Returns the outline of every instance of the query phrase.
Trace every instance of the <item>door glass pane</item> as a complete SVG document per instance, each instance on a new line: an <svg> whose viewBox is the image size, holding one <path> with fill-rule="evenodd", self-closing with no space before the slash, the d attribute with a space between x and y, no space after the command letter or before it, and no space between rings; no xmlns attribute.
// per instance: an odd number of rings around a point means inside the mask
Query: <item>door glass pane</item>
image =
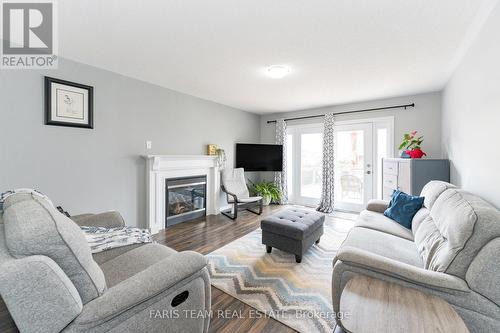
<svg viewBox="0 0 500 333"><path fill-rule="evenodd" d="M348 203L360 204L364 203L364 140L364 130L347 130L345 131L338 131L337 134L335 161L335 200Z"/></svg>
<svg viewBox="0 0 500 333"><path fill-rule="evenodd" d="M288 197L292 197L294 193L293 184L293 163L293 137L291 134L287 134L286 139L286 167L287 181L287 185Z"/></svg>
<svg viewBox="0 0 500 333"><path fill-rule="evenodd" d="M382 198L382 159L388 157L388 153L387 148L388 147L387 128L378 128L377 131L377 154L376 158L377 168L377 172L376 179L378 180L377 185L378 183L377 190L377 198Z"/></svg>
<svg viewBox="0 0 500 333"><path fill-rule="evenodd" d="M301 134L301 179L300 194L302 197L315 198L321 198L322 161L322 157L323 133L309 133L307 134Z"/></svg>

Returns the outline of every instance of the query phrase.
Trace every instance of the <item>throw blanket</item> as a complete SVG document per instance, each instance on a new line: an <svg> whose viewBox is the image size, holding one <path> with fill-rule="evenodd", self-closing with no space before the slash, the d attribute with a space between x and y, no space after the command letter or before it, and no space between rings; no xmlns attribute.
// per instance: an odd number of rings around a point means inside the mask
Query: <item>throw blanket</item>
<svg viewBox="0 0 500 333"><path fill-rule="evenodd" d="M105 227L94 227L80 226L85 235L88 243L91 248L91 253L96 253L115 248L134 244L145 243L152 243L153 241L151 234L149 230L130 227L104 228Z"/></svg>

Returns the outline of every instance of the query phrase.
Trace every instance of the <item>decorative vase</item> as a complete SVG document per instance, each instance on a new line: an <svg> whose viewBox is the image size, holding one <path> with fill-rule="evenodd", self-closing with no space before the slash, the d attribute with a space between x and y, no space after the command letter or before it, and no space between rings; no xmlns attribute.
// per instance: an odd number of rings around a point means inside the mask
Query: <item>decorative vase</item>
<svg viewBox="0 0 500 333"><path fill-rule="evenodd" d="M401 150L400 157L403 158L411 158L411 157L407 152L407 150L403 150L402 152Z"/></svg>
<svg viewBox="0 0 500 333"><path fill-rule="evenodd" d="M271 197L269 196L263 196L263 204L264 206L268 206L269 205L271 201Z"/></svg>
<svg viewBox="0 0 500 333"><path fill-rule="evenodd" d="M406 154L407 154L413 159L418 159L424 157L422 156L426 156L426 153L424 152L419 148L411 150L406 150Z"/></svg>

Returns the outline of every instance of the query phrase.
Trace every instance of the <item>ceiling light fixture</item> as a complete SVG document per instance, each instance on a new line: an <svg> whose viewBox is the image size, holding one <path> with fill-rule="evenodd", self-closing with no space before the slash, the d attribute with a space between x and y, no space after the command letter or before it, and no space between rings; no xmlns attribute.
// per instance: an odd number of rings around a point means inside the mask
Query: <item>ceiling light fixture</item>
<svg viewBox="0 0 500 333"><path fill-rule="evenodd" d="M275 79L280 79L284 77L290 73L291 71L290 67L282 65L272 65L267 68L267 75L272 78Z"/></svg>

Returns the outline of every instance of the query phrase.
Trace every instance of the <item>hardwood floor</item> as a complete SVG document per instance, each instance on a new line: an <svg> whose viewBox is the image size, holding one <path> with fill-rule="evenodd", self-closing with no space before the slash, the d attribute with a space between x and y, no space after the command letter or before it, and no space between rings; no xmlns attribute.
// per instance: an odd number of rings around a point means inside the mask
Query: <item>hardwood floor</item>
<svg viewBox="0 0 500 333"><path fill-rule="evenodd" d="M237 220L233 221L222 215L210 216L170 227L156 235L155 238L160 244L164 244L178 251L193 250L203 254L207 254L237 239L259 227L261 217L281 208L280 206L269 206L264 208L263 214L259 216L249 212L242 211ZM244 303L212 286L212 308L214 315L211 321L209 332L229 332L233 333L244 332L258 333L263 332L282 333L295 331L287 326L269 317L261 318L255 318L249 315L252 308ZM10 333L18 331L4 303L0 297L0 333ZM220 316L221 311L228 311L229 316Z"/></svg>
<svg viewBox="0 0 500 333"><path fill-rule="evenodd" d="M207 254L227 244L260 227L260 218L283 207L273 205L264 207L264 213L260 216L244 211L239 214L238 219L234 221L222 215L212 216L172 226L156 235L156 240L178 251L193 250L203 254ZM277 333L294 332L296 331L271 318L250 318L249 314L252 308L244 303L212 286L212 310L215 315L211 321L209 332L233 333L242 332L270 332ZM229 316L218 316L219 311L226 311L230 314L238 314Z"/></svg>
<svg viewBox="0 0 500 333"><path fill-rule="evenodd" d="M157 234L155 238L159 243L164 244L178 251L193 250L203 254L207 254L231 242L260 227L260 221L262 217L282 208L282 206L272 205L265 207L261 216L245 211L238 212L238 219L234 221L222 215L213 215L172 226Z"/></svg>

